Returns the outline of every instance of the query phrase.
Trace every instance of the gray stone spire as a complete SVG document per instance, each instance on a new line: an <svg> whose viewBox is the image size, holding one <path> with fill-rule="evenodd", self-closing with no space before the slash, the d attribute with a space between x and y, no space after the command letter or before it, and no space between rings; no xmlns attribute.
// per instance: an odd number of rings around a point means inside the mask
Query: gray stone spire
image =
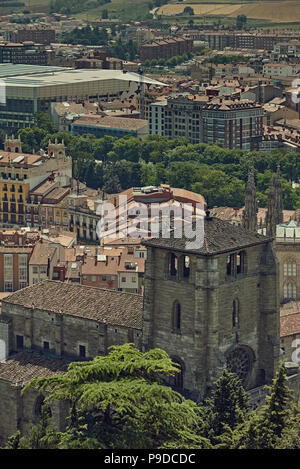
<svg viewBox="0 0 300 469"><path fill-rule="evenodd" d="M266 216L266 235L271 237L275 237L276 233L276 227L277 223L276 220L275 199L275 192L276 194L274 179L274 175L272 174L270 182L268 198L268 204Z"/></svg>
<svg viewBox="0 0 300 469"><path fill-rule="evenodd" d="M283 208L282 191L282 187L280 177L280 166L278 163L277 170L277 171L274 183L275 193L275 199L274 203L275 215L276 224L280 224L283 223Z"/></svg>
<svg viewBox="0 0 300 469"><path fill-rule="evenodd" d="M242 222L243 226L246 230L254 232L257 231L257 212L258 210L256 198L256 189L254 179L254 169L255 168L251 167L248 172L248 181L246 186L245 199L245 209L244 207Z"/></svg>

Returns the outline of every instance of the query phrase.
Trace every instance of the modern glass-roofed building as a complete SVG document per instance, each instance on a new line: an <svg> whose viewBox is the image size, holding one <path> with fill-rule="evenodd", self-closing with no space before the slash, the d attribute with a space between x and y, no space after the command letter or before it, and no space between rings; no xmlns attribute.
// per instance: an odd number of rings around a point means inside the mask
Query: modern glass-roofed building
<svg viewBox="0 0 300 469"><path fill-rule="evenodd" d="M84 100L105 100L119 97L123 95L132 96L140 89L140 74L118 70L99 70L73 69L60 67L2 64L0 68L0 96L4 95L3 91L5 90L5 100L1 98L0 109L0 127L11 132L26 127L32 126L34 122L34 113L41 111L48 112L51 102L77 101ZM149 88L153 86L164 86L164 84L144 76L143 81L145 87Z"/></svg>

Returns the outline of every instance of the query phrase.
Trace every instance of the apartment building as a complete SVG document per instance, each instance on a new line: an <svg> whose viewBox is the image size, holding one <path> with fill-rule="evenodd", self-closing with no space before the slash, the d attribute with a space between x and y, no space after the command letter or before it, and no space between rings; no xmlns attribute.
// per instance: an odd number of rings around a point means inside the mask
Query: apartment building
<svg viewBox="0 0 300 469"><path fill-rule="evenodd" d="M265 75L269 75L273 77L292 77L297 75L300 71L300 64L292 64L278 63L274 63L272 64L268 63L263 66L263 74Z"/></svg>
<svg viewBox="0 0 300 469"><path fill-rule="evenodd" d="M25 27L21 27L18 29L7 31L4 32L4 37L6 41L18 42L21 43L28 41L36 43L48 45L56 42L56 34L55 30L46 25L39 23L34 24Z"/></svg>
<svg viewBox="0 0 300 469"><path fill-rule="evenodd" d="M178 55L182 55L192 51L193 47L193 40L189 38L183 37L172 38L154 41L152 43L141 46L140 51L140 59L143 63L146 60L150 60L164 58L166 59Z"/></svg>
<svg viewBox="0 0 300 469"><path fill-rule="evenodd" d="M22 154L22 140L13 136L10 138L6 137L4 144L4 150L0 154L0 223L4 225L24 225L28 220L28 215L35 217L34 207L36 202L29 197L30 191L41 184L55 173L59 173L63 183L70 180L72 176L72 163L71 158L65 155L64 144L57 142L48 144L47 153L42 150L37 154Z"/></svg>
<svg viewBox="0 0 300 469"><path fill-rule="evenodd" d="M46 49L45 45L38 44L31 42L27 42L23 43L0 43L0 63L28 64L31 65L48 65L51 61L54 56L54 52L50 48Z"/></svg>
<svg viewBox="0 0 300 469"><path fill-rule="evenodd" d="M167 105L163 106L164 113L161 112L160 121L164 121L164 129L158 127L157 133L171 138L182 137L187 138L192 144L201 143L221 143L227 148L233 149L238 148L248 150L258 149L259 142L261 141L263 133L263 121L264 111L261 105L252 101L232 98L194 95L195 96L179 96L167 99ZM158 125L158 119L156 116L156 103L150 105L149 122L149 133L156 134L156 119Z"/></svg>
<svg viewBox="0 0 300 469"><path fill-rule="evenodd" d="M300 41L294 40L293 40L289 42L280 42L276 44L275 45L272 52L272 56L280 58L285 57L293 58L300 57Z"/></svg>
<svg viewBox="0 0 300 469"><path fill-rule="evenodd" d="M210 49L217 50L223 50L227 48L232 49L244 49L267 50L272 51L275 45L280 42L288 42L292 40L299 40L300 36L298 32L292 32L286 33L280 32L270 33L266 33L260 30L249 33L228 31L207 31L191 30L186 32L187 35L194 40L205 41L208 45Z"/></svg>
<svg viewBox="0 0 300 469"><path fill-rule="evenodd" d="M32 246L0 246L0 291L11 292L24 288L29 285L28 263L32 250Z"/></svg>
<svg viewBox="0 0 300 469"><path fill-rule="evenodd" d="M70 132L76 135L92 134L99 138L109 135L121 138L127 135L129 135L140 138L145 138L148 134L148 121L144 119L140 119L123 117L117 117L90 115L87 115L80 117L70 124Z"/></svg>

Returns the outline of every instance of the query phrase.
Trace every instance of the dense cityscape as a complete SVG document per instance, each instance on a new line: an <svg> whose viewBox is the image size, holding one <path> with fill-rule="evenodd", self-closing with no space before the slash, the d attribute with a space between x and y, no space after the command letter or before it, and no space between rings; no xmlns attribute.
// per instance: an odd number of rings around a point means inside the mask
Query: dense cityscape
<svg viewBox="0 0 300 469"><path fill-rule="evenodd" d="M135 465L144 461L135 450L157 451L147 463L194 463L195 450L222 449L300 449L300 4L298 0L279 2L203 2L195 0L63 0L0 1L0 449L101 449L108 459L103 462ZM128 457L111 451L133 450Z"/></svg>

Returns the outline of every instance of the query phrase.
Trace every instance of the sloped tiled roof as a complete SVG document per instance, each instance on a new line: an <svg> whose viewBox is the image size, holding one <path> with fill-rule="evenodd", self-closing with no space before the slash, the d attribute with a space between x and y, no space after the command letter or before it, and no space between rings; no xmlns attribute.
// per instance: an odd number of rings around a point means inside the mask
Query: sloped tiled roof
<svg viewBox="0 0 300 469"><path fill-rule="evenodd" d="M54 375L66 373L69 362L65 360L57 359L51 359L37 353L25 353L21 352L9 357L6 362L0 364L0 380L8 381L13 385L18 386L23 386L35 379L43 377L50 377Z"/></svg>
<svg viewBox="0 0 300 469"><path fill-rule="evenodd" d="M260 234L248 231L240 226L235 226L229 222L221 220L215 217L212 217L208 220L204 218L204 241L203 246L199 249L186 249L186 243L194 240L183 236L180 238L176 238L171 234L171 238L155 238L142 242L145 246L191 252L203 255L211 255L251 246L270 241L270 239Z"/></svg>
<svg viewBox="0 0 300 469"><path fill-rule="evenodd" d="M86 286L50 280L46 280L35 285L27 287L13 293L2 301L2 305L7 304L13 304L22 306L26 308L35 308L40 310L44 310L58 314L74 316L94 320L106 324L128 327L138 329L142 329L142 317L143 297L137 294L121 292Z"/></svg>

